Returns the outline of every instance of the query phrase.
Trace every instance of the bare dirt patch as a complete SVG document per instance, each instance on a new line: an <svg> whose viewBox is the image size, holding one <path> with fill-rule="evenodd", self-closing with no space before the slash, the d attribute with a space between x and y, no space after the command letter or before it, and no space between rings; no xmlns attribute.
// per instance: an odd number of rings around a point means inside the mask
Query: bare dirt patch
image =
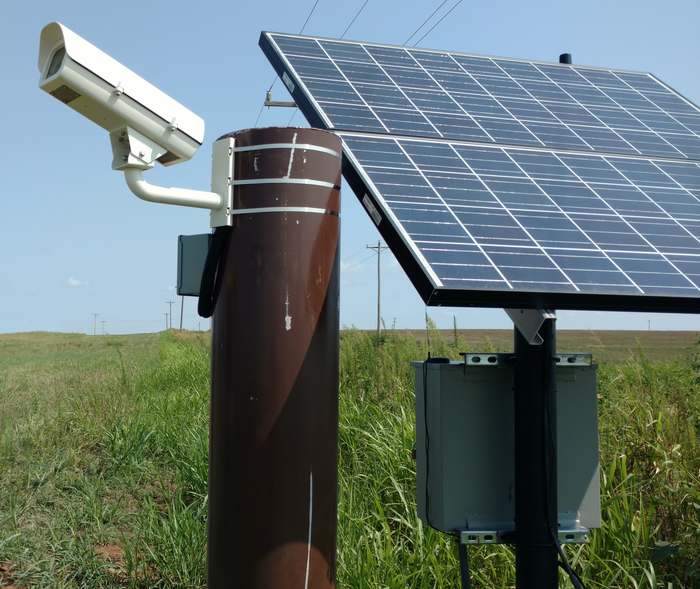
<svg viewBox="0 0 700 589"><path fill-rule="evenodd" d="M125 554L122 548L119 544L109 544L107 545L97 546L94 548L95 552L103 556L107 562L116 563L121 562L124 558Z"/></svg>
<svg viewBox="0 0 700 589"><path fill-rule="evenodd" d="M0 586L4 589L19 589L19 587L13 583L11 572L13 568L12 566L6 563L0 563Z"/></svg>

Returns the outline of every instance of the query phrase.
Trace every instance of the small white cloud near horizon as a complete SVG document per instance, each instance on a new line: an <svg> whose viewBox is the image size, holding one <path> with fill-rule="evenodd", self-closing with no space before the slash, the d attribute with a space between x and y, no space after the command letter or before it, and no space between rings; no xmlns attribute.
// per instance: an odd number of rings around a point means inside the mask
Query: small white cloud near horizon
<svg viewBox="0 0 700 589"><path fill-rule="evenodd" d="M169 292L174 292L176 291L176 287L172 286L169 286L165 289Z"/></svg>
<svg viewBox="0 0 700 589"><path fill-rule="evenodd" d="M86 286L89 284L87 281L83 281L70 277L67 282L67 285L71 287L81 287Z"/></svg>

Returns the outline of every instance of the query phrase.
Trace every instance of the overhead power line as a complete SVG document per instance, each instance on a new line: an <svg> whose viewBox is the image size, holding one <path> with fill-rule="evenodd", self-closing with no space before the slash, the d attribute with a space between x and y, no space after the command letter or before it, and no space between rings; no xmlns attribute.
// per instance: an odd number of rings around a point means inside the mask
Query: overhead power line
<svg viewBox="0 0 700 589"><path fill-rule="evenodd" d="M403 46L407 45L407 44L426 24L447 2L447 0L444 0L440 5L416 30L403 44Z"/></svg>
<svg viewBox="0 0 700 589"><path fill-rule="evenodd" d="M341 272L346 272L362 264L373 257L375 255L373 254L372 254L367 257L345 268L341 268Z"/></svg>
<svg viewBox="0 0 700 589"><path fill-rule="evenodd" d="M440 20L427 32L412 46L415 47L436 27L462 2L462 0L458 0L458 1Z"/></svg>
<svg viewBox="0 0 700 589"><path fill-rule="evenodd" d="M357 13L343 33L339 39L343 39L346 34L360 14L364 9L367 4L368 4L369 0L365 0L364 4L362 6Z"/></svg>
<svg viewBox="0 0 700 589"><path fill-rule="evenodd" d="M316 1L299 33L301 35L306 27L308 23L320 0L316 0Z"/></svg>
<svg viewBox="0 0 700 589"><path fill-rule="evenodd" d="M347 263L347 262L361 253L366 251L366 247L362 247L352 254L340 262L343 263Z"/></svg>

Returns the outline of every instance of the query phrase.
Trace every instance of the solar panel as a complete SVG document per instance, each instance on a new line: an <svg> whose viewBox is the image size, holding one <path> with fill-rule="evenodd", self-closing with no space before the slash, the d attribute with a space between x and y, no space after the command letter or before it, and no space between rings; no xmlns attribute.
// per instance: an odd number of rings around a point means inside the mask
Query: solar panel
<svg viewBox="0 0 700 589"><path fill-rule="evenodd" d="M700 292L700 110L650 74L506 59L263 32L260 44L311 125L336 131L344 141L344 175L427 304L597 309L695 310Z"/></svg>

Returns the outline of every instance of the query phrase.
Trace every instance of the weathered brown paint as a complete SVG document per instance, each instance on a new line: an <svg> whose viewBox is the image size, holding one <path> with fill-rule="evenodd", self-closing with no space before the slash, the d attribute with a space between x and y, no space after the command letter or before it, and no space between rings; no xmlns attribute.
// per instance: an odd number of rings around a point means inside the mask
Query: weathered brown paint
<svg viewBox="0 0 700 589"><path fill-rule="evenodd" d="M282 148L236 152L234 179L296 178L326 181L337 188L301 184L273 183L234 185L234 208L307 207L334 212L270 212L237 214L220 262L213 315L208 550L208 588L311 589L335 587L336 572L338 373L339 220L341 160L333 155L311 150ZM234 134L236 148L282 143L313 144L341 153L341 140L328 132L305 128L271 128L242 131Z"/></svg>

